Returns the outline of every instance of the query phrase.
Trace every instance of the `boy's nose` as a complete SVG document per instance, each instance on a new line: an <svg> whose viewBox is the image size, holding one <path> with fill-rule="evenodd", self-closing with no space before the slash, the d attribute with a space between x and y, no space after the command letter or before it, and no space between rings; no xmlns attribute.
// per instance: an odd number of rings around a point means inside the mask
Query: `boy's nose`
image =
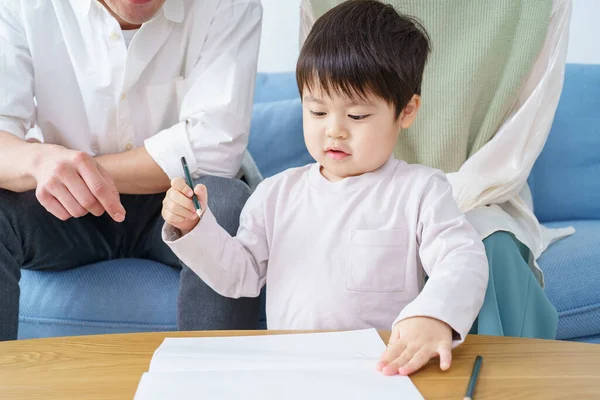
<svg viewBox="0 0 600 400"><path fill-rule="evenodd" d="M334 139L343 139L347 137L348 135L347 131L341 126L332 126L327 128L326 133L327 136Z"/></svg>

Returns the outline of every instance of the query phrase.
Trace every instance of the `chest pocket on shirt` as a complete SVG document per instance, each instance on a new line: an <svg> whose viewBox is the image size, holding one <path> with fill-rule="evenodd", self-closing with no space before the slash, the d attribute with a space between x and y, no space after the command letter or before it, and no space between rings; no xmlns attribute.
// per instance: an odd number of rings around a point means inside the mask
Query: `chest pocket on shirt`
<svg viewBox="0 0 600 400"><path fill-rule="evenodd" d="M151 84L146 87L146 93L150 114L151 128L153 133L157 133L162 130L169 128L178 123L182 100L184 95L184 81L183 77L179 77L170 82L159 84Z"/></svg>
<svg viewBox="0 0 600 400"><path fill-rule="evenodd" d="M355 291L378 292L399 292L404 291L408 240L406 230L357 230L350 232L350 244L347 273L347 289Z"/></svg>

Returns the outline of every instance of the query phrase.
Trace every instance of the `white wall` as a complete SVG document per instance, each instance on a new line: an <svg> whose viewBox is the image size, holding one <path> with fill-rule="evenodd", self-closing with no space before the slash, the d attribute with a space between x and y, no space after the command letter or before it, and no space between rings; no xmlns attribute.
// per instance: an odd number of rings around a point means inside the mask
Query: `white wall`
<svg viewBox="0 0 600 400"><path fill-rule="evenodd" d="M573 0L573 11L570 31L569 50L567 56L567 62L574 63L587 63L600 64L600 0Z"/></svg>
<svg viewBox="0 0 600 400"><path fill-rule="evenodd" d="M299 49L298 37L299 29L299 6L300 0L262 0L264 10L262 39L258 65L259 72L294 71ZM600 0L573 0L573 12L570 33L569 51L567 57L567 63L595 63L600 64Z"/></svg>
<svg viewBox="0 0 600 400"><path fill-rule="evenodd" d="M268 72L291 71L295 70L295 65L299 52L299 8L300 0L262 0L263 10L263 26L261 40L261 46L258 63L258 70L262 72Z"/></svg>

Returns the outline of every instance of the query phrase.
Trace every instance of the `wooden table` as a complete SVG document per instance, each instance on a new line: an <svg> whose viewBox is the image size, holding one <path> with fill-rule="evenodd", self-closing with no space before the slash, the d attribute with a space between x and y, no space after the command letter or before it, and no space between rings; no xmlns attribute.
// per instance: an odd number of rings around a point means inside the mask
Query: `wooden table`
<svg viewBox="0 0 600 400"><path fill-rule="evenodd" d="M132 399L143 372L147 371L153 353L166 337L225 336L265 334L266 331L230 332L179 332L89 336L28 340L0 343L0 399L80 399ZM463 399L475 356L483 354L484 362L476 392L476 399L600 399L600 345L497 337L469 336L465 343L455 351L451 370L443 374L433 362L411 378L426 399ZM382 332L381 336L387 342L390 333ZM268 332L274 335L285 332Z"/></svg>

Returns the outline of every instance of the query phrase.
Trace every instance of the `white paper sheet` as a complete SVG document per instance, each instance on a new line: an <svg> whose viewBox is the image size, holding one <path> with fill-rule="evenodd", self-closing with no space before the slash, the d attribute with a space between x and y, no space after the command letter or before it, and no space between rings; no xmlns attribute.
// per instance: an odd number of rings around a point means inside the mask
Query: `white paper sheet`
<svg viewBox="0 0 600 400"><path fill-rule="evenodd" d="M359 367L372 369L386 347L375 329L357 331L309 334L295 334L237 337L195 338L167 338L155 352L149 368L149 372L172 371L200 371L246 369L304 369L317 368L324 369L337 367L346 369Z"/></svg>
<svg viewBox="0 0 600 400"><path fill-rule="evenodd" d="M408 400L419 400L424 399L408 377L386 377L375 370L375 365L385 347L375 329L358 331L327 333L235 337L195 338L167 338L155 352L148 373L143 374L134 400L181 399L196 399L201 398L231 400L309 399L313 400L339 398L346 400L373 398L378 395L391 396Z"/></svg>
<svg viewBox="0 0 600 400"><path fill-rule="evenodd" d="M288 370L284 371L224 371L202 372L173 372L145 373L142 379L134 400L161 400L165 399L192 400L202 399L221 400L326 400L338 399L351 400L380 399L394 398L406 400L422 400L423 398L408 378L398 376L386 377L376 371L353 371L349 370L339 371L295 371Z"/></svg>

